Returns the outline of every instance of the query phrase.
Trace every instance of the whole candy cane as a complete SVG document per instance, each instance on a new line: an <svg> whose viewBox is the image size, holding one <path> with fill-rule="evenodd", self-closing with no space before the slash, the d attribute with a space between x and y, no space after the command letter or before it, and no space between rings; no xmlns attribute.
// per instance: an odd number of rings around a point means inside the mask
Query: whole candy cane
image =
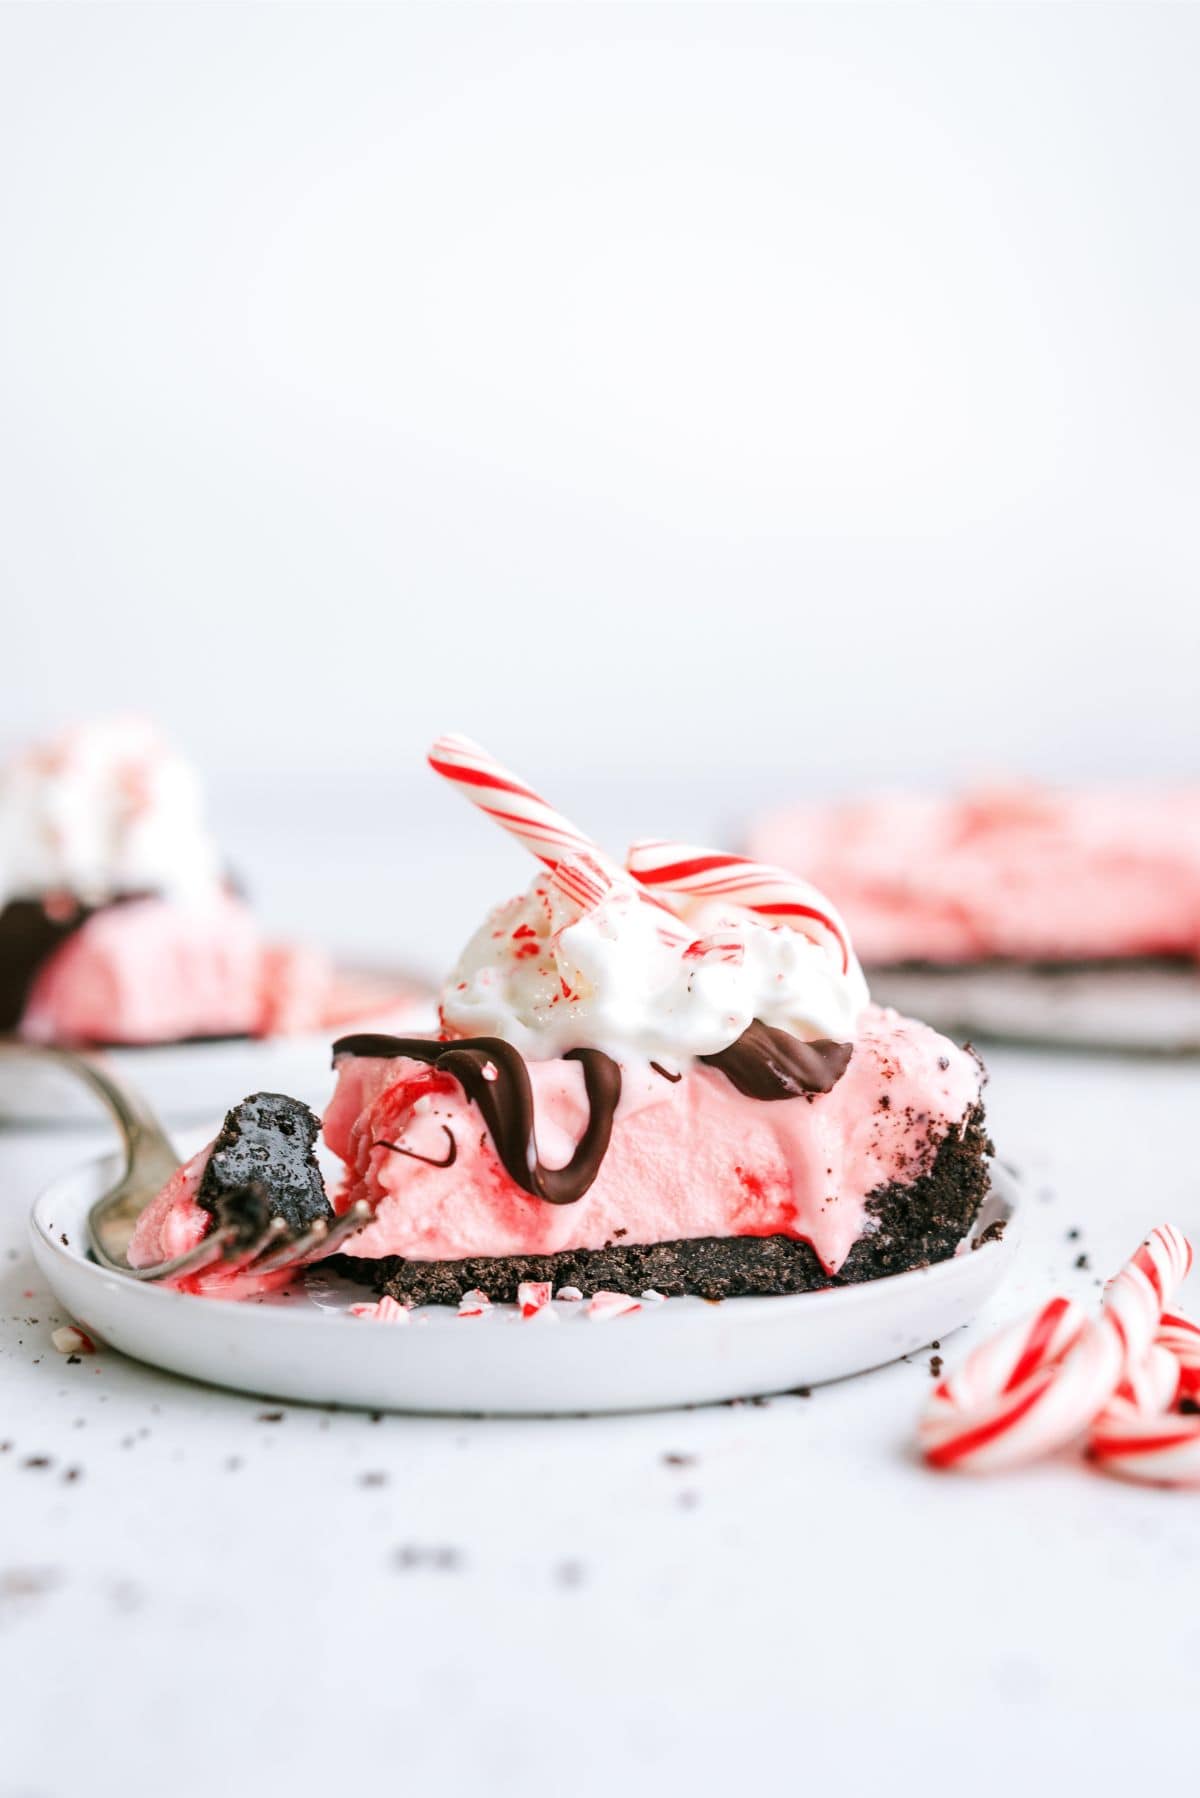
<svg viewBox="0 0 1200 1798"><path fill-rule="evenodd" d="M922 1450L934 1465L982 1472L1012 1467L1053 1452L1080 1437L1109 1404L1131 1369L1140 1369L1155 1340L1166 1302L1191 1266L1191 1246L1180 1231L1169 1225L1155 1229L1109 1286L1100 1318L1092 1322L1072 1300L1053 1298L1025 1323L1010 1327L972 1353L962 1367L937 1385L919 1428Z"/></svg>
<svg viewBox="0 0 1200 1798"><path fill-rule="evenodd" d="M847 972L850 962L849 933L831 902L814 886L785 871L738 856L668 841L647 839L632 844L625 861L629 871L647 890L699 898L727 899L766 921L791 927L818 940L832 939L841 958L842 971Z"/></svg>

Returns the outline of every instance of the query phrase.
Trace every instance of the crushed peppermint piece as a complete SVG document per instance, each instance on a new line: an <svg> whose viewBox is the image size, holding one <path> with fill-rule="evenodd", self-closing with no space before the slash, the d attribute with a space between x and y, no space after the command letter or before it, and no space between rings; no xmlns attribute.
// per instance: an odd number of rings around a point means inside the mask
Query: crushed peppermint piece
<svg viewBox="0 0 1200 1798"><path fill-rule="evenodd" d="M409 1309L399 1303L388 1294L374 1303L353 1305L349 1309L348 1315L355 1318L363 1318L390 1324L407 1324L410 1320Z"/></svg>
<svg viewBox="0 0 1200 1798"><path fill-rule="evenodd" d="M77 1355L95 1352L95 1344L86 1334L74 1326L62 1326L53 1331L51 1337L52 1344L58 1352L68 1355Z"/></svg>
<svg viewBox="0 0 1200 1798"><path fill-rule="evenodd" d="M555 1294L555 1298L560 1301L573 1303L582 1301L584 1295L578 1287L568 1285L559 1288Z"/></svg>
<svg viewBox="0 0 1200 1798"><path fill-rule="evenodd" d="M587 1314L589 1320L597 1322L607 1321L618 1316L640 1311L641 1305L639 1301L628 1295L609 1291L599 1291L593 1296L588 1305Z"/></svg>
<svg viewBox="0 0 1200 1798"><path fill-rule="evenodd" d="M666 1296L654 1289L648 1289L642 1292L641 1296L642 1302L653 1303L661 1303L666 1302Z"/></svg>
<svg viewBox="0 0 1200 1798"><path fill-rule="evenodd" d="M530 1318L551 1303L552 1287L550 1282L526 1282L518 1284L517 1303L523 1317Z"/></svg>
<svg viewBox="0 0 1200 1798"><path fill-rule="evenodd" d="M487 1294L478 1289L472 1289L462 1295L460 1300L457 1314L461 1317L481 1316L491 1308L491 1302Z"/></svg>

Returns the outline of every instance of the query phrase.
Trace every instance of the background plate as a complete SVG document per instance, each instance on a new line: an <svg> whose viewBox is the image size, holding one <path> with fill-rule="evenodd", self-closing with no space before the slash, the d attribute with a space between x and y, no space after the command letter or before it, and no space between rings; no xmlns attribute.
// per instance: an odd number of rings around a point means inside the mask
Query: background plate
<svg viewBox="0 0 1200 1798"><path fill-rule="evenodd" d="M34 1207L32 1229L35 1258L58 1299L89 1333L141 1361L208 1383L289 1400L434 1413L540 1414L623 1411L708 1402L809 1386L879 1366L947 1335L970 1319L999 1283L1016 1248L1014 1181L998 1167L976 1234L998 1217L1007 1221L1002 1236L926 1269L822 1293L708 1303L695 1298L671 1299L600 1324L588 1319L581 1304L555 1304L558 1326L522 1320L514 1306L497 1306L481 1318L461 1319L447 1307L422 1307L402 1327L349 1317L348 1307L370 1295L316 1268L285 1295L241 1303L200 1298L116 1276L86 1259L86 1211L115 1178L119 1158L110 1156L87 1164L48 1187Z"/></svg>
<svg viewBox="0 0 1200 1798"><path fill-rule="evenodd" d="M951 1035L1096 1050L1176 1054L1200 1053L1200 969L1136 966L1125 969L1089 969L1059 973L1004 967L957 970L867 971L872 997Z"/></svg>
<svg viewBox="0 0 1200 1798"><path fill-rule="evenodd" d="M414 987L411 997L377 1015L316 1032L256 1039L236 1038L103 1050L103 1060L123 1082L138 1091L161 1118L179 1121L223 1115L231 1104L256 1091L283 1091L322 1111L332 1091L331 1045L335 1037L358 1029L420 1034L437 1029L436 1000L425 988ZM29 1124L95 1123L103 1114L98 1100L73 1077L43 1057L7 1055L0 1058L0 1119Z"/></svg>

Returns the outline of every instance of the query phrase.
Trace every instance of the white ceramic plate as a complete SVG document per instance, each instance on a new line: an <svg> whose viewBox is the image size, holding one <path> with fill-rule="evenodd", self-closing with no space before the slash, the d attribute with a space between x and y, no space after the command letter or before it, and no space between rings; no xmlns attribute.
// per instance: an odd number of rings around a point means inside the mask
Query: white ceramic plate
<svg viewBox="0 0 1200 1798"><path fill-rule="evenodd" d="M1016 1190L1012 1178L999 1169L976 1236L995 1217L1007 1221L1003 1235L935 1266L837 1290L794 1296L726 1300L670 1299L600 1323L589 1319L582 1304L555 1303L556 1326L522 1319L514 1306L497 1306L480 1318L460 1318L448 1307L420 1307L402 1327L346 1315L370 1294L317 1268L282 1296L242 1303L190 1296L109 1273L86 1258L86 1212L116 1176L116 1156L90 1162L45 1190L33 1210L34 1257L59 1301L88 1333L136 1359L203 1382L288 1400L429 1413L544 1414L639 1410L779 1392L860 1373L944 1338L971 1318L1002 1279L1016 1246Z"/></svg>
<svg viewBox="0 0 1200 1798"><path fill-rule="evenodd" d="M869 974L872 996L953 1036L987 1037L1059 1047L1176 1054L1200 1052L1200 970L1138 967L1054 972L1008 967L877 972Z"/></svg>
<svg viewBox="0 0 1200 1798"><path fill-rule="evenodd" d="M335 1037L354 1029L419 1034L437 1030L435 999L415 989L412 998L378 1016L318 1032L258 1039L225 1039L103 1050L103 1058L120 1080L141 1094L160 1118L176 1121L210 1117L255 1091L282 1091L322 1110L332 1089L330 1048ZM94 1123L103 1115L94 1096L49 1059L5 1055L0 1061L0 1118L32 1124Z"/></svg>

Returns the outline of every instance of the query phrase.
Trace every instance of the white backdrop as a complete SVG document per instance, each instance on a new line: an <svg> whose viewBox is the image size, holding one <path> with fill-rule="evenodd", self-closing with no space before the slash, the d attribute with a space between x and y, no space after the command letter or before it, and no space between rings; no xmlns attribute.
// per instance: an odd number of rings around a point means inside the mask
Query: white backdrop
<svg viewBox="0 0 1200 1798"><path fill-rule="evenodd" d="M243 768L399 775L437 728L464 727L535 772L799 769L814 784L974 770L1196 772L1200 252L1197 248L1199 8L1146 4L1058 6L9 6L0 10L0 377L5 736L110 703L150 703L219 777Z"/></svg>

